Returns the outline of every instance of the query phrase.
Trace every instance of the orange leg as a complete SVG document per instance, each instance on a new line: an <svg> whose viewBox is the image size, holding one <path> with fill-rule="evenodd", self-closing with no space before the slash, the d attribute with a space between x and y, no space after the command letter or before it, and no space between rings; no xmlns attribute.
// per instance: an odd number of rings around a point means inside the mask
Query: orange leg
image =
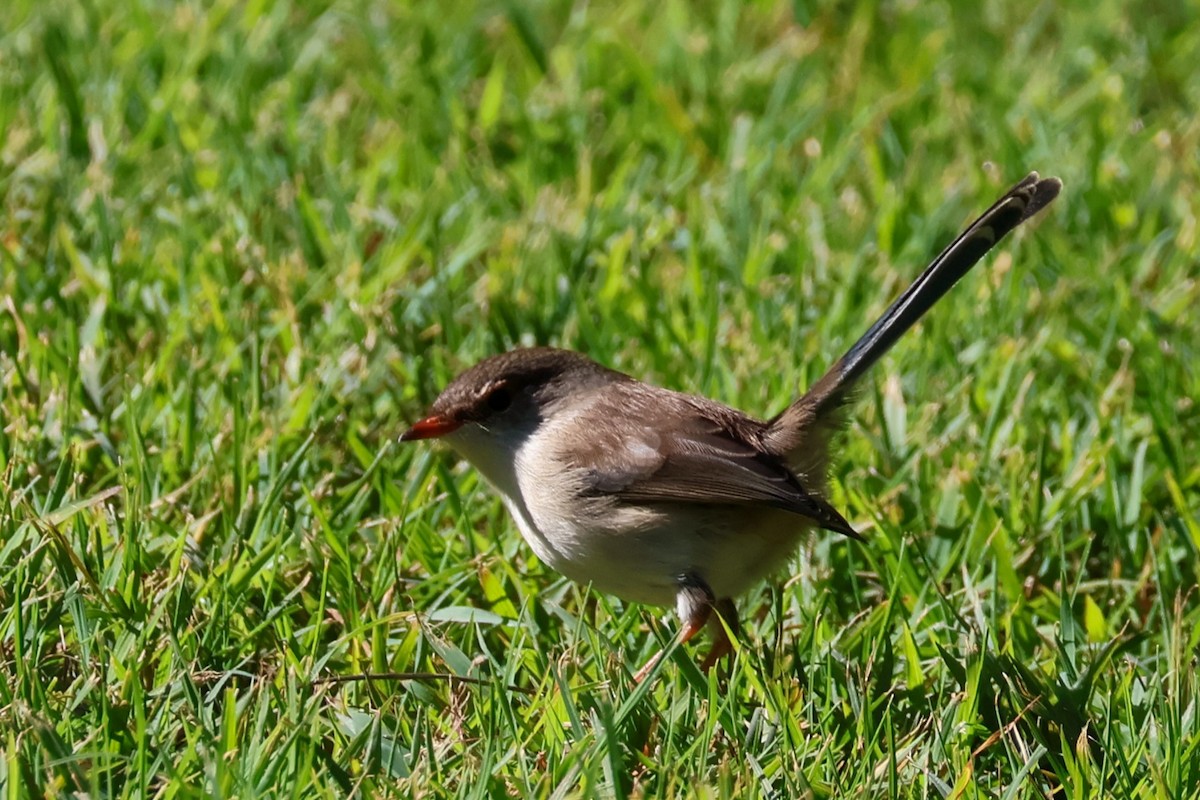
<svg viewBox="0 0 1200 800"><path fill-rule="evenodd" d="M736 637L740 627L735 606L731 598L725 598L715 603L715 608L719 616L712 616L709 622L710 626L713 630L714 641L711 649L701 664L701 668L705 673L714 666L719 660L733 651L732 643L726 630L726 625Z"/></svg>
<svg viewBox="0 0 1200 800"><path fill-rule="evenodd" d="M677 601L677 611L683 623L679 636L679 644L685 644L710 621L715 606L721 614L726 614L726 608L733 610L732 600L724 600L718 603L708 585L699 577L691 573L681 576ZM660 651L638 670L634 677L635 682L642 683L666 651ZM720 637L725 640L726 652L730 647L728 640L718 622ZM715 652L720 644L719 639L714 646ZM736 612L730 618L734 619L736 625Z"/></svg>
<svg viewBox="0 0 1200 800"><path fill-rule="evenodd" d="M680 632L679 637L680 644L686 643L703 628L709 614L705 612L704 616L690 618L684 625ZM647 677L666 651L665 649L655 654L640 668L634 676L634 681L639 684ZM707 606L708 610L711 611L711 606Z"/></svg>

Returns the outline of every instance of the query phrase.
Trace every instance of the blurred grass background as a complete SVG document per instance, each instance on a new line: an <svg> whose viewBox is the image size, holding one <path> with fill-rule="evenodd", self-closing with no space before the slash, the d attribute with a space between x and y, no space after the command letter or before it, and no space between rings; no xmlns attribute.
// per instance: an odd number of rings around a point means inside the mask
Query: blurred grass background
<svg viewBox="0 0 1200 800"><path fill-rule="evenodd" d="M1198 258L1200 10L1194 2L730 2L204 2L11 0L0 30L0 779L4 797L499 796L912 797L1200 797L1197 559L1200 541ZM1062 177L1067 189L1051 210L970 275L872 375L834 471L835 501L870 539L868 545L816 536L784 577L741 599L747 630L732 670L703 677L680 650L652 685L633 687L629 672L672 634L665 610L629 606L569 584L536 562L479 478L438 448L396 446L395 437L459 368L515 344L556 343L662 385L705 394L767 416L820 374L971 216L1032 168ZM424 672L477 678L321 682L368 672Z"/></svg>

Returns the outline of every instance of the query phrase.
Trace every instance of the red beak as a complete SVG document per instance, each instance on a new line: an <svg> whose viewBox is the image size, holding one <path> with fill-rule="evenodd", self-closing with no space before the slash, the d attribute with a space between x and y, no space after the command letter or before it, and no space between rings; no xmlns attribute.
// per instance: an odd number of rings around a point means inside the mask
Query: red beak
<svg viewBox="0 0 1200 800"><path fill-rule="evenodd" d="M433 415L417 422L399 437L399 441L407 441L436 438L446 435L461 427L462 423L442 416Z"/></svg>

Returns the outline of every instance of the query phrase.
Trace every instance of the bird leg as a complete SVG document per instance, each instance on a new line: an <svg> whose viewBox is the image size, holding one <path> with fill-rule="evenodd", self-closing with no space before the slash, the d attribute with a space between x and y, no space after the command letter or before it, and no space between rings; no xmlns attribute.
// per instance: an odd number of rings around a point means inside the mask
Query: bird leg
<svg viewBox="0 0 1200 800"><path fill-rule="evenodd" d="M718 603L710 587L698 576L693 573L686 573L680 576L677 597L677 613L683 624L678 637L680 645L686 643L709 622L714 607L721 606L719 612L724 615L726 602L730 611L734 611L732 601L728 600ZM665 653L665 649L655 654L634 676L634 681L638 683L642 682ZM720 655L728 651L730 646L722 628L721 637L725 639L725 650ZM736 611L730 617L736 622ZM715 652L720 644L720 640L714 646ZM705 659L706 666L709 659Z"/></svg>
<svg viewBox="0 0 1200 800"><path fill-rule="evenodd" d="M719 660L734 650L728 633L732 633L735 637L739 635L740 627L736 608L732 598L723 598L712 605L718 614L710 616L708 623L713 632L714 641L712 647L701 664L702 671L706 672L714 666Z"/></svg>

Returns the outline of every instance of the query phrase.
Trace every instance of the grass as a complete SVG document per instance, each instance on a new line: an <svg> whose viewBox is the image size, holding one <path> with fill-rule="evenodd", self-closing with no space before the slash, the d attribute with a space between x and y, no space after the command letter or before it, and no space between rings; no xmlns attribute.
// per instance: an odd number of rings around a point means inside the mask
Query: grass
<svg viewBox="0 0 1200 800"><path fill-rule="evenodd" d="M1194 4L1116 2L918 3L459 3L14 0L0 32L0 792L5 796L786 797L1199 798L1200 480L1198 202L1200 195L1200 14ZM833 474L834 500L869 543L815 536L787 574L740 599L747 629L730 670L702 677L691 652L677 651L650 685L633 686L630 671L672 635L666 610L628 605L566 582L538 563L479 477L438 448L396 445L395 437L459 368L515 344L556 343L669 387L703 393L766 416L818 376L957 229L1030 168L1062 177L1067 189L1052 209L964 281L870 377ZM437 679L340 680L366 673L436 673Z"/></svg>

